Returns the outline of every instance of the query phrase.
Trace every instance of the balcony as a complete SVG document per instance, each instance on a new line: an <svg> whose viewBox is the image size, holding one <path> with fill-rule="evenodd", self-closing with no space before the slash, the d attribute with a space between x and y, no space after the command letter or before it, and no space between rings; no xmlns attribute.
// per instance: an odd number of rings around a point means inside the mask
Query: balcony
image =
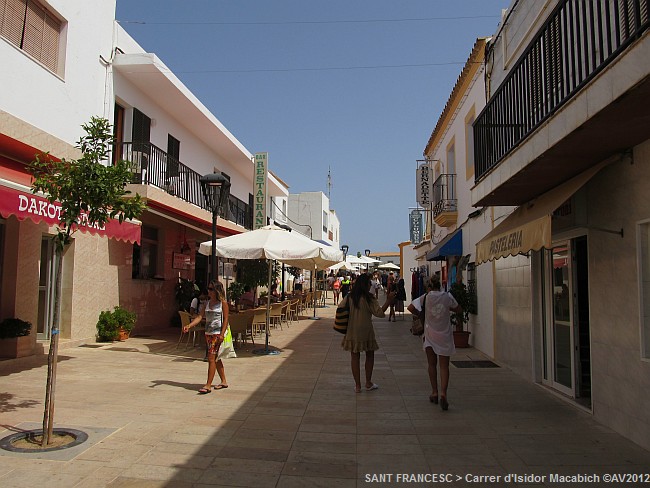
<svg viewBox="0 0 650 488"><path fill-rule="evenodd" d="M443 174L438 177L434 183L434 190L433 213L434 220L440 227L449 227L456 224L458 215L457 207L457 203L455 174Z"/></svg>
<svg viewBox="0 0 650 488"><path fill-rule="evenodd" d="M519 205L552 188L612 155L647 139L647 116L650 106L650 79L647 60L650 47L647 32L649 25L648 0L594 0L587 2L562 0L551 13L521 56L495 91L474 124L474 143L476 186L472 196L473 205ZM513 163L500 169L506 159Z"/></svg>
<svg viewBox="0 0 650 488"><path fill-rule="evenodd" d="M140 142L127 142L121 144L121 158L133 163L133 184L148 185L154 186L172 195L207 211L211 211L204 199L199 179L201 175L153 144ZM252 213L249 205L230 194L228 216L220 215L247 229L252 229Z"/></svg>

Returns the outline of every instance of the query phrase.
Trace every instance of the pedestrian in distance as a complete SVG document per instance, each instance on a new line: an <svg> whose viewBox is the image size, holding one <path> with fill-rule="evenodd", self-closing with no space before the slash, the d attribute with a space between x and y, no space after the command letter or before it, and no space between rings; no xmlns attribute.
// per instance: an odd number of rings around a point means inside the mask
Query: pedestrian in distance
<svg viewBox="0 0 650 488"><path fill-rule="evenodd" d="M428 373L432 390L429 400L436 405L440 402L442 410L448 410L449 405L447 395L450 374L449 369L450 358L455 352L452 327L450 317L450 312L461 313L462 309L450 293L441 291L441 284L438 276L434 276L426 283L427 293L416 299L407 308L413 315L422 310L422 303L425 303L424 319L423 348L426 352L428 364ZM438 364L440 371L440 392L438 388Z"/></svg>
<svg viewBox="0 0 650 488"><path fill-rule="evenodd" d="M351 281L349 275L345 275L342 280L341 283L341 293L343 298L345 299L350 291L351 287Z"/></svg>
<svg viewBox="0 0 650 488"><path fill-rule="evenodd" d="M340 295L341 287L341 278L339 277L335 277L332 286L334 298L334 305L338 304Z"/></svg>
<svg viewBox="0 0 650 488"><path fill-rule="evenodd" d="M228 388L228 384L222 359L229 357L236 357L228 325L228 305L222 283L213 279L208 286L209 299L201 309L199 315L183 328L184 332L188 332L192 328L200 324L202 319L205 318L205 337L208 348L208 371L207 380L204 386L198 390L198 394L207 394L212 391L215 372L219 374L220 382L214 389L216 390Z"/></svg>
<svg viewBox="0 0 650 488"><path fill-rule="evenodd" d="M388 294L393 293L395 296L397 293L396 281L393 272L390 272L388 277L386 290ZM389 315L388 320L394 322L396 321L395 316L395 310L394 303L390 303Z"/></svg>
<svg viewBox="0 0 650 488"><path fill-rule="evenodd" d="M378 273L374 273L372 276L371 283L372 288L371 289L371 293L374 294L377 299L379 295L379 291L382 287L380 277L379 279Z"/></svg>
<svg viewBox="0 0 650 488"><path fill-rule="evenodd" d="M370 275L363 274L355 280L355 284L350 293L345 299L349 308L348 328L341 344L344 350L351 352L351 368L355 384L355 392L360 393L362 389L360 374L360 358L361 352L365 352L365 389L369 391L376 390L379 386L371 381L374 365L374 351L379 349L376 339L372 319L373 315L380 318L385 316L385 312L395 295L388 295L385 303L381 307L376 298L370 293L371 287Z"/></svg>

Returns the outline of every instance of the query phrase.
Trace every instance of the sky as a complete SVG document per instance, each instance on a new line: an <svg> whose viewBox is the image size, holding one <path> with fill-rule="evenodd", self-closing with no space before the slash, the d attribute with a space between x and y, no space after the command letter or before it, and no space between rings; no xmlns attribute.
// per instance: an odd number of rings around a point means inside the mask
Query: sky
<svg viewBox="0 0 650 488"><path fill-rule="evenodd" d="M340 242L349 246L349 252L397 252L399 243L409 240L408 214L415 205L415 161L423 158L423 151L477 37L493 36L509 0L140 0L117 0L116 19L146 51L155 53L251 153L269 152L269 168L289 185L289 192L321 191L330 197L330 205L340 219Z"/></svg>

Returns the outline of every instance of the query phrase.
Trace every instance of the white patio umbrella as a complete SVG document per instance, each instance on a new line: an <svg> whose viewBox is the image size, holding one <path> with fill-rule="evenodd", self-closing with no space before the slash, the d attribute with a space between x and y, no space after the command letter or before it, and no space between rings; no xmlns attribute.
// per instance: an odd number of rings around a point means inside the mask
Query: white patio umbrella
<svg viewBox="0 0 650 488"><path fill-rule="evenodd" d="M346 261L343 261L329 267L329 269L337 270L341 269L350 270L354 270L358 269L358 266L350 263Z"/></svg>
<svg viewBox="0 0 650 488"><path fill-rule="evenodd" d="M340 251L312 240L296 232L292 232L276 226L270 225L256 230L218 239L216 243L216 256L233 259L267 259L269 263L268 286L270 291L272 274L272 260L276 260L292 266L313 269L324 269L343 260L343 253ZM266 343L263 353L271 353L268 348L270 305L270 300L267 300L266 323ZM199 253L210 256L212 252L211 240L200 244Z"/></svg>
<svg viewBox="0 0 650 488"><path fill-rule="evenodd" d="M346 255L346 260L348 263L355 264L366 264L366 261L365 261L359 257L355 256L352 256L348 255L347 257Z"/></svg>
<svg viewBox="0 0 650 488"><path fill-rule="evenodd" d="M390 263L385 263L381 265L378 266L378 269L388 269L397 270L401 269L400 266L394 264L389 262Z"/></svg>
<svg viewBox="0 0 650 488"><path fill-rule="evenodd" d="M363 255L359 257L356 259L360 259L365 263L371 264L373 263L380 262L380 260Z"/></svg>

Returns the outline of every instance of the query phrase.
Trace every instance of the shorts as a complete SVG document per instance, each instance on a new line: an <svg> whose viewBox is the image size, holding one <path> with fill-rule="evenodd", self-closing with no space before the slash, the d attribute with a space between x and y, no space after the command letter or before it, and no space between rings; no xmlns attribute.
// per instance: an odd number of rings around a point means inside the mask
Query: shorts
<svg viewBox="0 0 650 488"><path fill-rule="evenodd" d="M216 356L223 341L218 334L205 334L206 343L208 348L208 353Z"/></svg>

